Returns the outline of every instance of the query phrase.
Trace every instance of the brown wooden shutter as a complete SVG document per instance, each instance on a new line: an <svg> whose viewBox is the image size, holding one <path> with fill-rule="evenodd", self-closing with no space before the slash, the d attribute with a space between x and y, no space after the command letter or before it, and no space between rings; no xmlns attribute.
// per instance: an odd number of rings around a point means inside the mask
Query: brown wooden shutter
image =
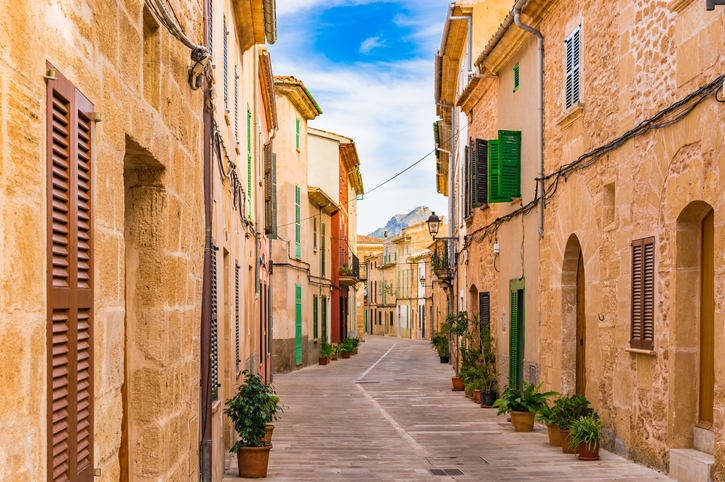
<svg viewBox="0 0 725 482"><path fill-rule="evenodd" d="M490 292L479 293L479 320L482 326L484 325L490 328Z"/></svg>
<svg viewBox="0 0 725 482"><path fill-rule="evenodd" d="M473 208L484 206L488 203L488 141L480 139L475 139L475 150L476 162L474 167L475 183L475 194L473 202Z"/></svg>
<svg viewBox="0 0 725 482"><path fill-rule="evenodd" d="M47 94L47 139L48 173L47 181L48 271L48 481L91 481L93 462L93 193L92 185L93 167L93 104L74 88L70 82L56 71L57 80L49 80Z"/></svg>
<svg viewBox="0 0 725 482"><path fill-rule="evenodd" d="M265 220L264 218L265 234L269 235L272 234L272 222L273 218L272 209L272 155L271 157L272 146L271 142L264 145L263 153L264 159L264 212Z"/></svg>
<svg viewBox="0 0 725 482"><path fill-rule="evenodd" d="M654 278L655 270L654 237L632 241L632 299L631 308L632 312L631 323L631 335L630 344L631 348L647 350L653 350L654 330Z"/></svg>

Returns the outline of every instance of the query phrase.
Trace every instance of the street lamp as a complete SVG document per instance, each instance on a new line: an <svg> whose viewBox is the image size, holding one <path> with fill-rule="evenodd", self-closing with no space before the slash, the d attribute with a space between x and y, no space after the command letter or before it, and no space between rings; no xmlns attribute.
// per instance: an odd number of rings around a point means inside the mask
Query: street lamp
<svg viewBox="0 0 725 482"><path fill-rule="evenodd" d="M440 219L433 211L431 215L427 220L428 228L429 232L434 239L438 233L440 225Z"/></svg>

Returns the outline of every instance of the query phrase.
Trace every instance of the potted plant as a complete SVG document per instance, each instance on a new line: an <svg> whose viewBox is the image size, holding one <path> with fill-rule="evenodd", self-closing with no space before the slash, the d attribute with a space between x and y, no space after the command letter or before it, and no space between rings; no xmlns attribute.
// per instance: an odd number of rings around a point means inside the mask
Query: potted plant
<svg viewBox="0 0 725 482"><path fill-rule="evenodd" d="M496 401L493 406L499 408L498 415L509 412L511 414L514 427L516 432L524 432L533 431L534 419L537 412L541 407L545 405L548 398L559 394L555 392L548 392L542 393L538 391L543 384L535 385L523 382L523 390L516 387L507 386L502 394L502 398Z"/></svg>
<svg viewBox="0 0 725 482"><path fill-rule="evenodd" d="M481 329L482 358L481 371L481 407L491 408L498 396L496 390L497 386L496 355L490 328L487 324L482 324Z"/></svg>
<svg viewBox="0 0 725 482"><path fill-rule="evenodd" d="M321 365L327 365L328 360L332 353L332 347L328 343L323 340L320 350L319 363Z"/></svg>
<svg viewBox="0 0 725 482"><path fill-rule="evenodd" d="M354 348L352 340L349 337L342 342L341 346L342 358L345 359L350 358L351 354L352 353Z"/></svg>
<svg viewBox="0 0 725 482"><path fill-rule="evenodd" d="M340 353L340 349L339 346L333 345L331 347L331 360L338 360L338 354Z"/></svg>
<svg viewBox="0 0 725 482"><path fill-rule="evenodd" d="M353 350L352 354L354 355L358 354L358 348L361 340L356 337L352 337L354 338L351 338L353 345Z"/></svg>
<svg viewBox="0 0 725 482"><path fill-rule="evenodd" d="M434 348L438 354L441 363L449 363L449 353L448 340L444 332L440 331L433 335L430 343Z"/></svg>
<svg viewBox="0 0 725 482"><path fill-rule="evenodd" d="M561 435L555 421L552 407L549 406L547 401L547 404L541 407L539 411L536 420L545 423L547 427L550 445L553 446L562 446Z"/></svg>
<svg viewBox="0 0 725 482"><path fill-rule="evenodd" d="M555 401L554 407L552 409L552 417L557 425L561 435L562 449L563 453L574 453L577 447L570 444L570 426L572 422L581 418L591 416L594 411L588 406L590 402L583 396L576 394L568 397L563 397Z"/></svg>
<svg viewBox="0 0 725 482"><path fill-rule="evenodd" d="M599 441L601 437L601 422L597 414L593 414L574 420L570 425L570 445L577 447L578 453L579 460L597 460L600 458L599 453Z"/></svg>
<svg viewBox="0 0 725 482"><path fill-rule="evenodd" d="M264 440L267 433L267 423L277 419L278 408L273 399L274 393L273 387L264 383L262 377L245 369L244 374L244 382L233 397L227 400L224 412L230 419L239 437L238 441L231 447L230 452L237 454L240 477L249 478L266 477L270 450L272 445Z"/></svg>

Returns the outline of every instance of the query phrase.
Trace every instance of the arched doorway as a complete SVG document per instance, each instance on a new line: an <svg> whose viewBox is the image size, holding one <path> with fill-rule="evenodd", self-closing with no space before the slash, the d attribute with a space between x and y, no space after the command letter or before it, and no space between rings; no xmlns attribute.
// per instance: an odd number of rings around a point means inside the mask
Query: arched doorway
<svg viewBox="0 0 725 482"><path fill-rule="evenodd" d="M566 245L562 268L562 393L586 394L586 296L586 283L583 254L580 243L576 235L572 234L569 238Z"/></svg>
<svg viewBox="0 0 725 482"><path fill-rule="evenodd" d="M700 430L700 437L712 438L714 395L715 314L714 231L714 211L710 205L702 201L696 201L687 205L678 216L676 238L675 307L675 320L671 338L673 346L673 355L671 363L673 378L672 386L677 387L672 392L673 409L678 416L673 417L672 446L676 448L693 448L694 432Z"/></svg>

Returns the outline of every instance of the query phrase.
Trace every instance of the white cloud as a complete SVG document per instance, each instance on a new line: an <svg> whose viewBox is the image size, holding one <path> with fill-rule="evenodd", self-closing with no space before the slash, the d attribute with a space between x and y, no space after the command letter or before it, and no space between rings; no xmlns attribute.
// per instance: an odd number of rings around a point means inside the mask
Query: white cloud
<svg viewBox="0 0 725 482"><path fill-rule="evenodd" d="M368 38L362 42L359 51L364 54L368 54L371 50L377 47L381 47L385 44L385 40L379 41L380 37L376 36L377 37L372 37Z"/></svg>

